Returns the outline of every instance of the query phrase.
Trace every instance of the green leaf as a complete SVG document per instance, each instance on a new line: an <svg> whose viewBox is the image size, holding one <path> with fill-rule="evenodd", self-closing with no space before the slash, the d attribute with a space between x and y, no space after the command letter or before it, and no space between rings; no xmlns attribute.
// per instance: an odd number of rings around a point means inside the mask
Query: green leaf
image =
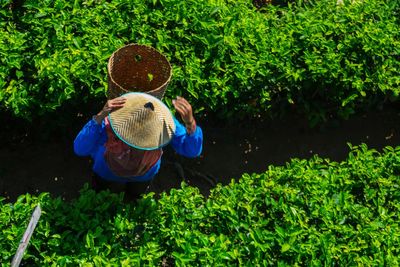
<svg viewBox="0 0 400 267"><path fill-rule="evenodd" d="M289 244L285 243L286 244L283 244L281 248L281 252L283 253L289 250L291 247Z"/></svg>

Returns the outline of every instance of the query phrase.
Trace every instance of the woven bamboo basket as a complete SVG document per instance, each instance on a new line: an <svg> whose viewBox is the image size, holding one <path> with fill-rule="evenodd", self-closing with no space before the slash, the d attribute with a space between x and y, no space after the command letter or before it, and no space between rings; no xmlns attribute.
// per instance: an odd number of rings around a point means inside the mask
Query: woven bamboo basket
<svg viewBox="0 0 400 267"><path fill-rule="evenodd" d="M108 100L129 92L140 92L147 93L161 99L164 95L166 89L171 78L172 73L171 66L166 57L153 48L148 46L136 44L129 44L115 51L111 56L108 62Z"/></svg>

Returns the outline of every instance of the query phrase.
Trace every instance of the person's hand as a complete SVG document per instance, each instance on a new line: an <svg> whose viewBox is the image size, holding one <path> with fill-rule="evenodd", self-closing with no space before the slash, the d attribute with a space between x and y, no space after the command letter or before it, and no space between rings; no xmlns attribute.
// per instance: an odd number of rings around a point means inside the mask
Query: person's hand
<svg viewBox="0 0 400 267"><path fill-rule="evenodd" d="M96 115L94 119L95 119L98 124L100 124L105 117L111 112L124 106L125 102L126 102L126 98L122 97L118 97L107 101L104 106L102 110Z"/></svg>
<svg viewBox="0 0 400 267"><path fill-rule="evenodd" d="M194 132L196 125L195 120L193 114L192 108L189 102L185 99L179 96L176 99L172 100L172 102L176 110L180 115L189 133Z"/></svg>

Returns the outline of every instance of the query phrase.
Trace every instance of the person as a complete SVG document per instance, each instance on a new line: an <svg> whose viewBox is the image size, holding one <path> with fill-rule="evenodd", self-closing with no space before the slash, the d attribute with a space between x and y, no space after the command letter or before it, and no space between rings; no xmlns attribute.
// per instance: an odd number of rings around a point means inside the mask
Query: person
<svg viewBox="0 0 400 267"><path fill-rule="evenodd" d="M96 184L106 181L126 184L135 189L133 193L136 199L147 188L150 182L159 171L164 146L170 144L178 154L187 157L197 157L202 153L203 139L202 129L196 123L190 103L184 98L179 96L171 102L184 123L179 122L164 103L158 99L145 93L129 93L107 101L104 107L85 124L74 140L74 152L79 156L90 156L93 161L93 185L96 190Z"/></svg>

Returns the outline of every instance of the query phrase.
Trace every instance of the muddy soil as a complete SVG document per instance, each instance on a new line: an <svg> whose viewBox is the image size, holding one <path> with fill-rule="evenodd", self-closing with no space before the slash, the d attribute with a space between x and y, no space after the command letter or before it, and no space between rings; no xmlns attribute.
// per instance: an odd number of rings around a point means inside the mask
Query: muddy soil
<svg viewBox="0 0 400 267"><path fill-rule="evenodd" d="M181 178L179 178L175 162L179 163L185 170L185 178L190 185L197 187L206 197L213 186L204 176L215 177L218 183L227 184L232 179L239 179L243 173L259 173L265 171L269 165L283 165L292 158L309 158L314 154L337 161L345 159L349 151L348 143L355 145L363 143L381 152L384 146L396 146L400 144L400 108L391 106L384 109L356 115L345 121L332 121L315 128L310 128L306 119L295 116L288 116L280 119L251 122L245 122L229 126L219 126L214 123L209 123L206 118L199 119L198 123L202 128L205 136L203 153L199 159L188 159L177 156L171 148L166 148L161 169L148 190L160 193L180 186ZM68 200L76 197L84 184L91 182L91 167L89 159L76 156L73 152L72 145L77 129L69 130L70 134L60 140L33 142L22 142L5 143L0 149L0 196L4 197L9 201L14 201L19 195L27 193L38 194L42 192L50 192L52 196L60 196ZM114 184L109 187L114 192L124 191L124 186Z"/></svg>

